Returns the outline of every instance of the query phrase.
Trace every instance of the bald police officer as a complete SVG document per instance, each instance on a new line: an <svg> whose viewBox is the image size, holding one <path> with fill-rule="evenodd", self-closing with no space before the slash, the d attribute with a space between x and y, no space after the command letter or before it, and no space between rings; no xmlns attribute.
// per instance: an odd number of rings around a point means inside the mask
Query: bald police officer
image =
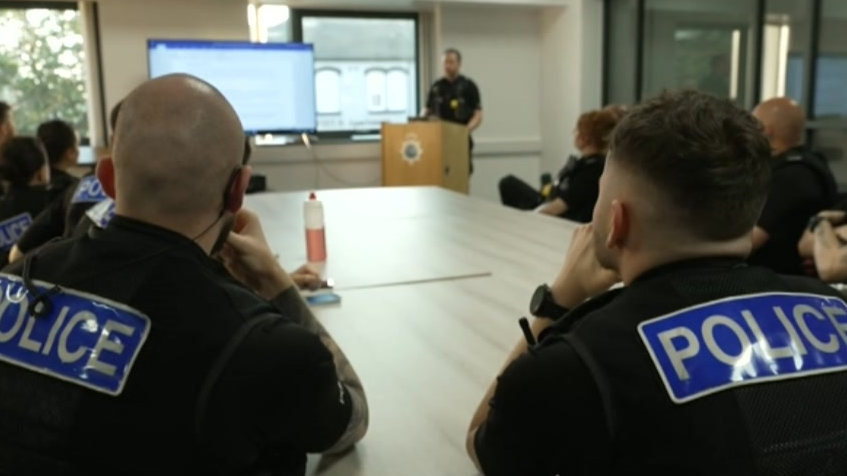
<svg viewBox="0 0 847 476"><path fill-rule="evenodd" d="M368 418L367 403L360 381L338 345L310 313L289 276L274 260L256 215L241 209L251 170L244 163L243 128L233 108L218 90L196 78L173 74L144 83L125 99L118 122L112 157L99 161L96 176L104 193L115 200L115 215L104 230L94 226L83 236L45 245L0 273L0 465L0 474L137 475L191 474L304 475L307 453L332 453L346 450L364 436ZM220 252L224 263L210 258Z"/></svg>
<svg viewBox="0 0 847 476"><path fill-rule="evenodd" d="M531 301L531 310L538 318L526 329L527 341L515 349L472 418L467 440L468 452L485 475L589 475L834 476L847 474L847 304L839 293L815 279L780 275L769 269L745 265L759 213L767 197L771 167L770 148L757 120L728 101L700 92L669 93L638 106L620 122L613 135L592 223L576 231L563 270L551 286L541 285ZM603 292L620 278L624 288Z"/></svg>
<svg viewBox="0 0 847 476"><path fill-rule="evenodd" d="M422 112L422 116L426 117L435 116L442 120L453 122L467 126L469 134L469 172L473 172L472 154L474 143L470 134L480 126L483 118L480 92L474 81L460 74L462 59L461 53L455 47L445 50L442 59L444 71L444 76L433 84L428 95L426 106Z"/></svg>

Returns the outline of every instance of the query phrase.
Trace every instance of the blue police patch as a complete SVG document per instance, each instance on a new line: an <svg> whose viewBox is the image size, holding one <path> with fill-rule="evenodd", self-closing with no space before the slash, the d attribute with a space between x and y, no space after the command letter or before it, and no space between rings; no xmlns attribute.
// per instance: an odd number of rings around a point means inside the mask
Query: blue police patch
<svg viewBox="0 0 847 476"><path fill-rule="evenodd" d="M641 323L638 330L672 401L683 403L729 388L777 380L798 378L817 374L847 370L847 304L841 299L823 295L784 293L767 293L741 296L706 303Z"/></svg>
<svg viewBox="0 0 847 476"><path fill-rule="evenodd" d="M81 178L72 198L72 203L84 203L99 202L109 198L104 192L98 179L93 175L91 175Z"/></svg>
<svg viewBox="0 0 847 476"><path fill-rule="evenodd" d="M8 251L14 246L24 233L28 227L32 224L33 220L30 214L24 213L0 222L0 250L4 251Z"/></svg>
<svg viewBox="0 0 847 476"><path fill-rule="evenodd" d="M0 273L0 360L94 390L112 395L119 395L127 381L131 368L143 345L150 330L150 321L146 316L130 308L99 297L71 290L64 290L51 297L53 308L49 316L33 317L28 312L31 297L19 277ZM36 286L42 292L53 286L37 282Z"/></svg>
<svg viewBox="0 0 847 476"><path fill-rule="evenodd" d="M86 215L91 219L94 224L101 228L105 228L114 216L115 214L115 202L111 199L106 199L93 206L86 211Z"/></svg>

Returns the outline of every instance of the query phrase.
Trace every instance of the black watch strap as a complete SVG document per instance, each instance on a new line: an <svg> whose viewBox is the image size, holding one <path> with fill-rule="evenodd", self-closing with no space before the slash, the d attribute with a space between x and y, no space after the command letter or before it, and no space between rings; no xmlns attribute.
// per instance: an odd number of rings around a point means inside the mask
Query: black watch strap
<svg viewBox="0 0 847 476"><path fill-rule="evenodd" d="M550 288L545 284L541 284L536 290L530 302L530 311L532 315L540 318L557 319L568 313L569 309L558 304L554 301Z"/></svg>

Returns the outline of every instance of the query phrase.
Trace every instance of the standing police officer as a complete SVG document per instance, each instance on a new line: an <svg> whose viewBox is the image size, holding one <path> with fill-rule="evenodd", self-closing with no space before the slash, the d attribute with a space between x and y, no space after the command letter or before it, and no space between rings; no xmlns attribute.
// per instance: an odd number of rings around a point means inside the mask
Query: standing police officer
<svg viewBox="0 0 847 476"><path fill-rule="evenodd" d="M442 120L453 122L467 126L469 134L469 172L473 173L473 164L471 156L474 144L470 134L481 125L483 119L480 92L474 81L460 74L462 58L461 54L456 48L450 48L444 51L443 59L444 76L433 84L428 95L426 106L421 115L425 117L435 116Z"/></svg>
<svg viewBox="0 0 847 476"><path fill-rule="evenodd" d="M474 414L467 437L468 453L485 475L640 475L769 476L777 474L834 476L847 474L847 340L847 304L835 290L810 278L777 275L774 271L745 265L757 219L767 196L770 173L770 149L757 120L728 101L695 91L667 93L637 107L615 128L592 224L581 226L574 235L564 267L552 286L541 285L531 301L531 310L537 317L531 326L524 325L527 342L516 348ZM619 278L626 287L602 293Z"/></svg>
<svg viewBox="0 0 847 476"><path fill-rule="evenodd" d="M255 214L240 210L251 171L243 162L243 131L238 116L220 92L198 78L172 74L146 82L127 96L119 118L112 158L101 159L96 170L100 184L116 204L116 215L105 229L93 228L85 236L48 244L0 274L0 453L0 474L170 475L175 474L304 475L307 453L344 451L363 437L367 426L367 405L361 383L339 347L309 311L291 280L273 257ZM222 249L225 266L209 256Z"/></svg>

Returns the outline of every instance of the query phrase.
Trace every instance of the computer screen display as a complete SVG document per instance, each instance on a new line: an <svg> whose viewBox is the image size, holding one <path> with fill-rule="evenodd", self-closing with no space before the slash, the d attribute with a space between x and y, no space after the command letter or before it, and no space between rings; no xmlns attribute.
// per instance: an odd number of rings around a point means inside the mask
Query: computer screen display
<svg viewBox="0 0 847 476"><path fill-rule="evenodd" d="M148 41L148 57L149 77L153 78L174 73L190 74L206 81L219 89L230 102L238 113L246 134L270 133L315 133L317 123L315 92L314 50L312 44L292 43L260 43L225 41L177 40L152 40Z"/></svg>

